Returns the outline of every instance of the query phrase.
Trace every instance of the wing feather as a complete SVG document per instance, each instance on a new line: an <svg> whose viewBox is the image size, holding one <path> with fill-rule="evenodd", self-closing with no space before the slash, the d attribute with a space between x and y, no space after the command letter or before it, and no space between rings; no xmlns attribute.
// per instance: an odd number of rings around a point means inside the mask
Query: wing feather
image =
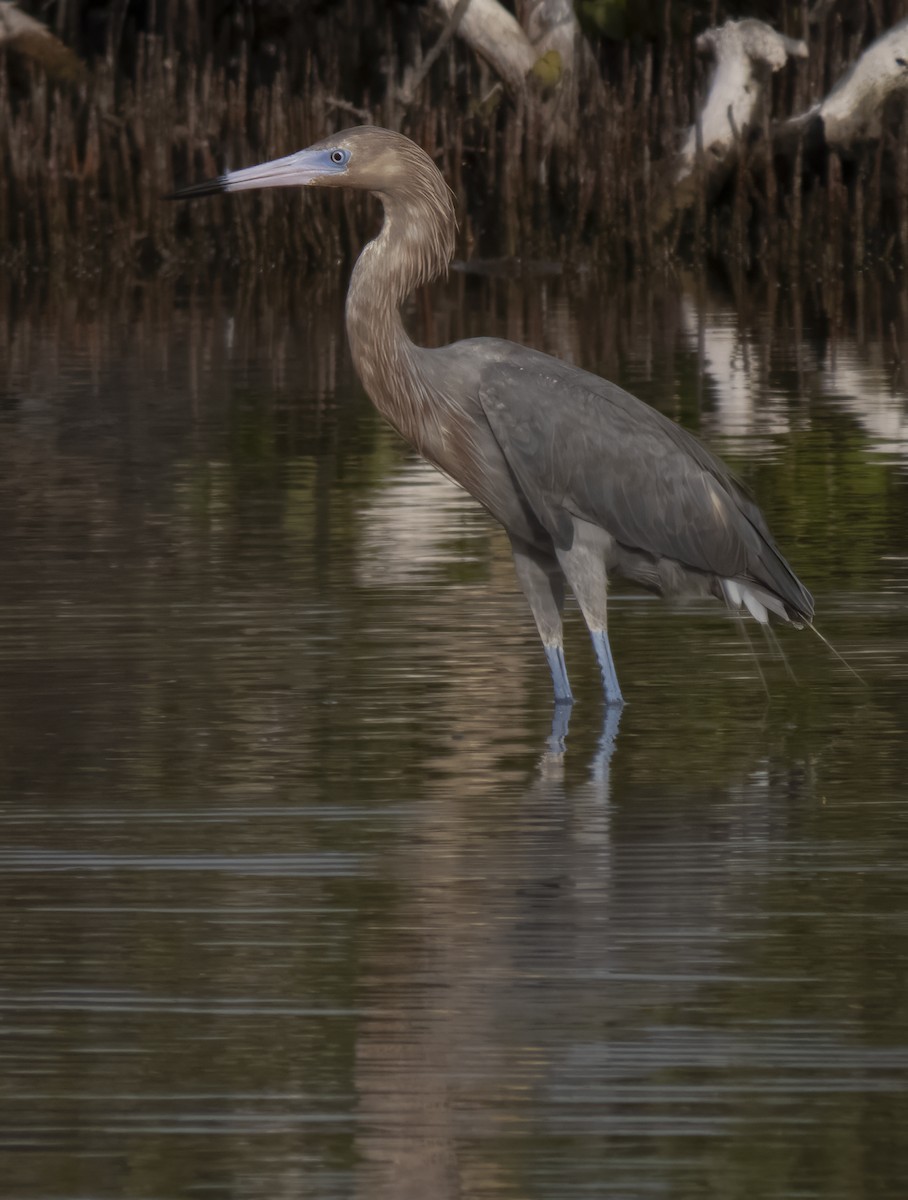
<svg viewBox="0 0 908 1200"><path fill-rule="evenodd" d="M505 458L535 515L558 546L570 545L575 517L601 525L621 546L724 578L747 577L766 585L802 616L812 613L812 601L780 553L755 502L722 463L685 429L610 382L540 353L521 349L520 362L508 357L485 363L481 372L480 403Z"/></svg>

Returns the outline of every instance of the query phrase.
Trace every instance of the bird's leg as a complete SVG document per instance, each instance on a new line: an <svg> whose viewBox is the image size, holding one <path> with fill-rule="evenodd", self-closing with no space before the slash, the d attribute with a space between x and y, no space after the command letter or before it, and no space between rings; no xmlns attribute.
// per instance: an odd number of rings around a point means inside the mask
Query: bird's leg
<svg viewBox="0 0 908 1200"><path fill-rule="evenodd" d="M556 559L512 537L511 541L518 581L530 605L545 652L552 676L555 704L573 704L573 698L567 674L563 648L562 615L564 600L564 578Z"/></svg>
<svg viewBox="0 0 908 1200"><path fill-rule="evenodd" d="M555 704L573 704L573 697L567 674L563 646L560 642L556 644L548 644L544 642L544 649L553 681Z"/></svg>
<svg viewBox="0 0 908 1200"><path fill-rule="evenodd" d="M570 549L557 549L558 561L576 597L590 633L601 672L606 704L621 706L624 702L618 680L607 632L607 588L606 553L610 538L599 527L575 519L573 542Z"/></svg>
<svg viewBox="0 0 908 1200"><path fill-rule="evenodd" d="M606 628L597 629L590 627L591 637L601 672L606 702L609 705L623 705L624 701L619 684Z"/></svg>

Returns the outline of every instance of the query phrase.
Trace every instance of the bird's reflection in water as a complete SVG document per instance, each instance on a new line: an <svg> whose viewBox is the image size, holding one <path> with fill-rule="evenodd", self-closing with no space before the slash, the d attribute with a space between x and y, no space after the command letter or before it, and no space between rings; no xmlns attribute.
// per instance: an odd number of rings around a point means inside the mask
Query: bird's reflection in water
<svg viewBox="0 0 908 1200"><path fill-rule="evenodd" d="M575 749L569 735L570 705L557 705L545 744L525 785L502 800L493 783L480 801L488 814L477 822L457 813L457 784L442 783L428 800L432 816L393 874L408 881L393 941L372 943L367 984L369 998L356 1049L356 1086L359 1098L358 1195L375 1200L443 1200L471 1193L474 1174L488 1187L502 1166L463 1146L491 1121L521 1122L521 1100L544 1086L551 1066L545 1051L531 1044L565 1000L564 983L587 954L582 945L597 937L606 910L610 873L610 777L622 707L606 706L599 736L589 750L581 739ZM518 1196L515 1180L497 1179L502 1196ZM572 782L579 757L588 755L578 781Z"/></svg>
<svg viewBox="0 0 908 1200"><path fill-rule="evenodd" d="M621 717L623 712L623 705L607 704L604 709L603 724L596 750L590 762L590 782L599 784L604 802L608 800L611 759L615 749ZM557 778L563 770L563 761L566 750L572 709L571 705L555 704L553 711L551 730L539 766L540 776L544 778Z"/></svg>

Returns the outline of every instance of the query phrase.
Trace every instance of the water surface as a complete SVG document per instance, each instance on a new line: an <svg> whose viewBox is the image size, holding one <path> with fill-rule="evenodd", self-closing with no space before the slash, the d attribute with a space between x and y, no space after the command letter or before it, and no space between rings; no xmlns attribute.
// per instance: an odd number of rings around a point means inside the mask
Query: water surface
<svg viewBox="0 0 908 1200"><path fill-rule="evenodd" d="M569 613L567 654L577 701L566 742L551 738L550 679L501 534L465 495L423 466L375 416L350 371L336 281L266 281L194 294L157 285L111 297L0 297L0 1193L22 1200L133 1197L363 1198L902 1197L908 1166L908 826L905 801L908 709L908 320L897 289L877 279L838 299L691 279L636 286L533 272L518 280L459 273L411 311L413 329L429 341L493 332L531 343L616 379L705 437L753 488L791 562L816 595L819 627L863 677L864 686L809 632L779 631L785 659L713 604L669 605L624 588L612 600L612 642L627 703L618 731L604 725L594 664L577 611Z"/></svg>

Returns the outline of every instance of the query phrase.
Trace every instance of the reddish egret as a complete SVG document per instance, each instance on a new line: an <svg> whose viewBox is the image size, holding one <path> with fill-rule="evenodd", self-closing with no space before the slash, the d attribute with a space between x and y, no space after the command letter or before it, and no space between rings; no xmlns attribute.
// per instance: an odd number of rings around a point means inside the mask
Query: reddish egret
<svg viewBox="0 0 908 1200"><path fill-rule="evenodd" d="M385 207L381 233L363 249L353 271L346 302L346 327L357 372L378 411L429 462L470 492L509 533L519 582L532 610L552 675L556 704L573 702L563 654L562 625L565 580L572 588L592 637L609 706L623 703L607 632L607 575L622 576L660 594L714 596L736 611L743 608L764 626L771 616L796 625L812 621L813 601L778 549L755 502L716 457L683 428L612 383L542 353L504 340L479 337L432 350L413 345L405 332L398 309L412 289L445 273L453 254L455 223L452 195L430 157L403 135L375 127L356 127L327 138L296 154L233 172L177 192L176 197L290 186L351 187L376 193Z"/></svg>

